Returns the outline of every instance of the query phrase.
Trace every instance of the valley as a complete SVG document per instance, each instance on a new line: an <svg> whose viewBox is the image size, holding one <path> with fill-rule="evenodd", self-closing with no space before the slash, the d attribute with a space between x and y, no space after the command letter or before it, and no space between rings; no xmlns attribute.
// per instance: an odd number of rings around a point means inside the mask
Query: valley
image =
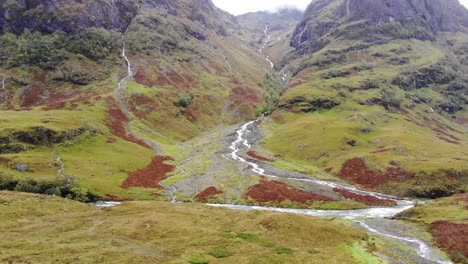
<svg viewBox="0 0 468 264"><path fill-rule="evenodd" d="M410 0L399 0L390 6L382 1L314 0L305 11L285 8L274 12L258 12L235 16L217 8L210 0L175 0L62 1L36 0L29 3L0 0L0 50L2 87L0 91L0 210L5 241L1 245L0 260L9 263L109 263L120 262L157 263L464 263L468 256L466 234L468 226L466 193L468 185L467 133L468 11L455 0L445 3L450 8L434 12L443 2L408 7Z"/></svg>

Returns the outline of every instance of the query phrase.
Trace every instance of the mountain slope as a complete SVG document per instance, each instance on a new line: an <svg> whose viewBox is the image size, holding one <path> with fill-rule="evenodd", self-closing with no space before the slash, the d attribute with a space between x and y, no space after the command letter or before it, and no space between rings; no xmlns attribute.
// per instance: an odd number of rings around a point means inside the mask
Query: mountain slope
<svg viewBox="0 0 468 264"><path fill-rule="evenodd" d="M267 62L237 36L245 34L233 16L218 9L209 1L162 1L156 0L134 1L2 1L0 14L4 33L0 37L0 79L2 83L0 94L1 123L0 130L1 176L54 180L68 175L87 189L93 190L102 196L111 195L134 198L139 197L154 198L153 193L164 193L161 189L144 188L141 182L129 187L122 186L130 174L148 166L163 167L169 169L158 177L165 178L171 169L162 163L168 159L155 159L152 147L175 156L179 151L176 142L189 140L214 127L256 118L257 106L262 105L264 89L261 84L268 69ZM125 59L121 57L123 40L134 75L132 80L126 83L119 101L116 92L117 83L126 75ZM148 143L151 138L158 146ZM65 164L63 171L60 162Z"/></svg>
<svg viewBox="0 0 468 264"><path fill-rule="evenodd" d="M295 164L317 167L365 188L376 189L394 194L427 197L439 197L466 190L468 175L466 164L466 124L468 96L468 62L465 48L468 43L466 24L468 11L456 1L338 1L325 0L312 2L295 30L291 43L295 50L287 55L283 63L286 70L293 73L294 77L271 117L276 122L263 124L265 139L260 143L275 155Z"/></svg>

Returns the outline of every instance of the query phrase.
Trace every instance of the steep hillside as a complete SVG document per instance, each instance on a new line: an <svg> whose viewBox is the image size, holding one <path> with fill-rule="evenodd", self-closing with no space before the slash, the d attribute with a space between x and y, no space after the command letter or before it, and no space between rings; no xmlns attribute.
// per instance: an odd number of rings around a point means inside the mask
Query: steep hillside
<svg viewBox="0 0 468 264"><path fill-rule="evenodd" d="M287 55L281 66L294 76L271 117L274 122L267 122L262 125L265 137L261 144L275 156L292 163L313 166L367 189L375 189L394 194L425 197L440 197L466 190L468 179L466 146L468 141L466 128L468 95L468 54L466 50L468 43L467 27L468 11L456 1L368 1L318 0L311 3L294 32L291 43L295 50Z"/></svg>
<svg viewBox="0 0 468 264"><path fill-rule="evenodd" d="M287 53L291 51L291 48L289 44L293 31L303 15L302 11L291 8L278 9L276 12L267 12L263 11L244 14L236 17L237 21L249 32L252 39L250 41L250 45L263 52L272 59L274 63L280 62Z"/></svg>
<svg viewBox="0 0 468 264"><path fill-rule="evenodd" d="M141 174L140 169L158 170L156 179L163 180L175 166L164 164L172 158L155 158L154 150L175 156L179 151L175 143L191 139L217 126L249 120L256 117L258 108L263 102L263 80L269 64L240 37L247 34L236 21L235 17L217 8L209 1L163 1L155 0L133 1L120 0L116 1L21 1L0 1L0 16L3 33L0 37L0 79L2 83L0 93L0 172L2 176L53 180L67 176L101 195L154 198L153 194L162 192L162 185L146 189L144 182L129 182L128 176ZM123 82L122 89L116 90L118 81L126 76L126 62L121 55L124 42L133 75L130 81Z"/></svg>

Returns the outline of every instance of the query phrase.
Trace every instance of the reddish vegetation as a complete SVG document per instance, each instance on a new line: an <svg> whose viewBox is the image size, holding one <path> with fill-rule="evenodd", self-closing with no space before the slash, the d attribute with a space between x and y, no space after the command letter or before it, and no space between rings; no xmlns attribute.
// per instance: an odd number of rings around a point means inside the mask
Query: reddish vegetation
<svg viewBox="0 0 468 264"><path fill-rule="evenodd" d="M396 205L396 202L392 200L386 199L382 199L369 195L362 195L351 192L346 190L335 188L332 190L340 194L344 197L370 206L392 206Z"/></svg>
<svg viewBox="0 0 468 264"><path fill-rule="evenodd" d="M434 240L436 244L440 247L445 249L451 256L453 260L457 262L464 263L468 255L468 224L462 224L452 223L444 221L437 221L439 222L432 223L430 227L434 235Z"/></svg>
<svg viewBox="0 0 468 264"><path fill-rule="evenodd" d="M406 120L415 124L419 126L424 127L431 128L436 134L438 138L452 144L460 144L459 141L460 139L448 133L447 130L461 134L464 134L459 131L458 131L453 128L442 123L436 119L434 118L429 118L426 116L419 114L418 113L419 119L416 118L412 116L406 111L402 113L407 117Z"/></svg>
<svg viewBox="0 0 468 264"><path fill-rule="evenodd" d="M102 98L94 91L73 91L65 93L54 93L50 95L45 106L44 110L48 111L51 110L63 109L66 108L66 104L69 103L72 111L78 108L78 103L82 103L87 105L91 105L91 99L99 100Z"/></svg>
<svg viewBox="0 0 468 264"><path fill-rule="evenodd" d="M256 159L257 160L269 162L273 162L275 160L269 159L267 158L259 155L254 151L248 151L247 154L249 156L252 158Z"/></svg>
<svg viewBox="0 0 468 264"><path fill-rule="evenodd" d="M0 163L6 163L10 161L10 159L3 157L0 156Z"/></svg>
<svg viewBox="0 0 468 264"><path fill-rule="evenodd" d="M127 117L123 112L115 103L113 98L109 97L107 100L110 106L107 111L108 116L109 116L107 124L113 134L123 139L134 143L146 148L153 149L144 142L136 138L131 135L128 135L126 129L126 123L130 122Z"/></svg>
<svg viewBox="0 0 468 264"><path fill-rule="evenodd" d="M21 106L24 107L29 107L34 106L42 102L43 100L41 97L41 88L37 86L33 86L33 87L26 89L23 94L21 100L22 98L22 102Z"/></svg>
<svg viewBox="0 0 468 264"><path fill-rule="evenodd" d="M250 88L244 88L238 87L231 90L230 98L232 101L234 106L237 106L243 104L253 104L260 103L262 99L261 98L257 93L256 91Z"/></svg>
<svg viewBox="0 0 468 264"><path fill-rule="evenodd" d="M132 94L131 98L131 102L129 108L138 118L143 118L147 116L149 114L158 110L156 102L152 99L143 95L139 94Z"/></svg>
<svg viewBox="0 0 468 264"><path fill-rule="evenodd" d="M211 186L199 193L195 198L197 201L206 203L209 202L210 198L213 198L213 196L224 193L223 191L218 189L215 187Z"/></svg>
<svg viewBox="0 0 468 264"><path fill-rule="evenodd" d="M390 149L385 149L384 147L381 147L377 148L375 151L369 152L375 154L379 153L383 153L392 150Z"/></svg>
<svg viewBox="0 0 468 264"><path fill-rule="evenodd" d="M364 161L360 158L354 158L345 162L342 167L338 175L342 178L348 180L353 183L362 187L370 189L374 189L374 188L384 184L389 181L397 181L402 182L410 179L414 177L414 174L406 172L401 168L389 168L384 172L378 172L370 170L366 165Z"/></svg>
<svg viewBox="0 0 468 264"><path fill-rule="evenodd" d="M333 169L334 168L326 168L324 171L328 173L331 173Z"/></svg>
<svg viewBox="0 0 468 264"><path fill-rule="evenodd" d="M454 196L457 201L459 201L468 202L468 193L463 193L461 194L455 194Z"/></svg>
<svg viewBox="0 0 468 264"><path fill-rule="evenodd" d="M456 120L458 123L463 124L468 124L468 118L461 117L457 117Z"/></svg>
<svg viewBox="0 0 468 264"><path fill-rule="evenodd" d="M133 77L136 82L140 84L144 85L148 87L160 86L169 85L174 87L181 88L184 90L190 90L193 85L194 81L195 81L193 77L184 74L180 74L174 71L166 73L158 72L154 74L150 74L146 73L144 69L139 68L136 73Z"/></svg>
<svg viewBox="0 0 468 264"><path fill-rule="evenodd" d="M254 200L258 202L282 202L288 200L299 203L308 204L306 203L317 201L327 201L325 202L337 201L334 199L329 197L308 192L294 188L285 183L277 181L272 181L262 180L261 182L253 186L251 186L245 196Z"/></svg>
<svg viewBox="0 0 468 264"><path fill-rule="evenodd" d="M167 161L174 160L170 157L158 156L153 158L150 164L145 168L130 172L128 175L128 177L121 187L125 188L134 187L157 188L160 189L164 188L158 183L167 178L167 174L175 169L174 165L164 163Z"/></svg>
<svg viewBox="0 0 468 264"><path fill-rule="evenodd" d="M106 141L106 143L112 144L116 142L117 140L113 138L108 138Z"/></svg>

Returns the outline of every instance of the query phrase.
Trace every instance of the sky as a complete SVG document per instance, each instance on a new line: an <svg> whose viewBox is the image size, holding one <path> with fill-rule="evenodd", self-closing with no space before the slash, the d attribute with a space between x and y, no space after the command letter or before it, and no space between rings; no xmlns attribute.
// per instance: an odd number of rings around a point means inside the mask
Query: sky
<svg viewBox="0 0 468 264"><path fill-rule="evenodd" d="M284 6L295 6L303 10L307 7L311 0L212 0L215 5L220 8L232 14L237 15L250 12L269 10L273 10L279 7ZM461 3L467 7L468 7L468 0L460 0Z"/></svg>

